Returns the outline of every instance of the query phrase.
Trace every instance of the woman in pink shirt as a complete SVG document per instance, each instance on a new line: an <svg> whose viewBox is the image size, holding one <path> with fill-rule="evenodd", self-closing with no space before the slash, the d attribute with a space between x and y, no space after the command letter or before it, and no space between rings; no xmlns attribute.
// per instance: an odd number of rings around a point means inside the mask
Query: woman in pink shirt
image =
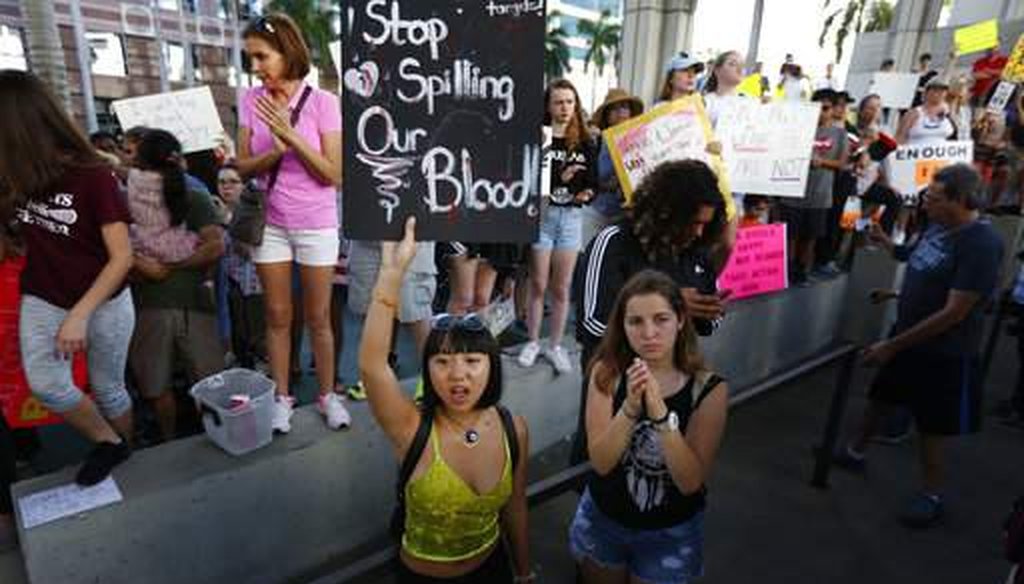
<svg viewBox="0 0 1024 584"><path fill-rule="evenodd" d="M244 177L257 179L266 191L275 167L278 175L266 199L266 226L262 244L253 250L253 258L264 290L267 314L267 341L271 373L278 387L272 427L278 432L289 432L293 400L289 394L290 327L292 320L292 263L299 263L303 295L303 311L310 334L320 388L318 407L333 430L347 426L351 420L339 394L334 392L335 360L330 319L331 285L339 249L336 194L342 178L341 116L339 101L336 95L310 87L303 80L310 68L310 52L297 26L287 15L275 13L254 20L242 33L250 70L263 84L248 91L241 102L238 148L238 169Z"/></svg>

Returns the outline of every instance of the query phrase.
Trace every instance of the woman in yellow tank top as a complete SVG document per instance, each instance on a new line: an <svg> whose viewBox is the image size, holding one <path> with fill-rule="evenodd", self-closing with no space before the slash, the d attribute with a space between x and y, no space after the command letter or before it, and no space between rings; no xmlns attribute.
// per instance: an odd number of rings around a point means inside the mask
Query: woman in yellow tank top
<svg viewBox="0 0 1024 584"><path fill-rule="evenodd" d="M416 251L414 235L415 219L408 219L403 241L382 243L382 263L365 322L359 357L359 368L373 415L392 443L399 461L404 459L411 446L424 415L431 423L430 437L405 488L405 528L401 546L400 583L452 582L477 583L524 583L533 581L527 547L526 462L528 454L527 427L521 416L514 417L515 436L507 436L497 407L502 389L500 346L477 317L436 316L424 349L422 410L401 391L398 380L387 361L401 280ZM510 442L515 439L519 460L512 464Z"/></svg>

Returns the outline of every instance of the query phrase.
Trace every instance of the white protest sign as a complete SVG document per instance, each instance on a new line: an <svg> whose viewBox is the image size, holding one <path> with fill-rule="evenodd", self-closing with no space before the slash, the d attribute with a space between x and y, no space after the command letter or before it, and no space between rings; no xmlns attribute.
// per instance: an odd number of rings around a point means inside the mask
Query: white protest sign
<svg viewBox="0 0 1024 584"><path fill-rule="evenodd" d="M821 106L814 103L780 102L764 104L752 99L731 99L723 102L719 110L718 124L715 130L717 139L722 143L722 153L732 189L737 192L790 197L804 197L811 157Z"/></svg>
<svg viewBox="0 0 1024 584"><path fill-rule="evenodd" d="M875 72L872 77L866 91L867 95L873 93L880 96L883 108L891 108L904 109L912 106L918 83L919 74L913 73L897 73Z"/></svg>
<svg viewBox="0 0 1024 584"><path fill-rule="evenodd" d="M918 145L907 145L901 146L887 157L886 161L889 167L890 186L903 196L904 203L909 206L916 205L919 193L928 185L936 172L949 165L961 162L970 164L973 160L973 141L941 141Z"/></svg>
<svg viewBox="0 0 1024 584"><path fill-rule="evenodd" d="M83 487L72 483L28 495L18 500L19 515L24 529L28 529L66 517L82 513L119 502L124 498L113 478L109 477L93 487Z"/></svg>
<svg viewBox="0 0 1024 584"><path fill-rule="evenodd" d="M1005 109L1011 98L1017 85L1006 81L1000 81L992 95L987 106L987 110L996 113L1002 113Z"/></svg>
<svg viewBox="0 0 1024 584"><path fill-rule="evenodd" d="M127 129L137 126L165 130L174 134L181 143L185 153L200 151L214 148L224 132L210 88L205 86L196 88L115 101L111 106L122 128Z"/></svg>

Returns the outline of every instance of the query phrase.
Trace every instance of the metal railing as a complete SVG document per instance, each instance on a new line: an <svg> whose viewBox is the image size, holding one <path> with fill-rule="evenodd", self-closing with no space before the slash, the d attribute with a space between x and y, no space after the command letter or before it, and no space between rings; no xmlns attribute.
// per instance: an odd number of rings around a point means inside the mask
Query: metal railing
<svg viewBox="0 0 1024 584"><path fill-rule="evenodd" d="M839 371L822 443L822 452L832 453L838 437L839 426L848 400L853 370L859 347L853 344L845 343L806 361L797 366L772 376L747 388L737 391L730 401L730 406L737 406L757 396L841 359L843 360ZM527 489L528 507L536 507L579 487L590 471L590 463L582 463L530 484ZM343 584L367 575L385 567L396 558L399 549L394 545L390 545L331 573L320 576L306 584ZM811 484L820 488L827 487L827 479L831 457L819 454Z"/></svg>

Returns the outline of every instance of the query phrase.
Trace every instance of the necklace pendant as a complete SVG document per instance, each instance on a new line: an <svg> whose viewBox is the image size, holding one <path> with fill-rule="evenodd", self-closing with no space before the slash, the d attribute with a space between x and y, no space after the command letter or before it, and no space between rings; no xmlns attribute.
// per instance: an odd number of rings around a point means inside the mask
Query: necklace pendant
<svg viewBox="0 0 1024 584"><path fill-rule="evenodd" d="M474 429L470 429L465 431L464 438L464 442L467 447L472 448L476 446L479 443L480 437L479 433Z"/></svg>

